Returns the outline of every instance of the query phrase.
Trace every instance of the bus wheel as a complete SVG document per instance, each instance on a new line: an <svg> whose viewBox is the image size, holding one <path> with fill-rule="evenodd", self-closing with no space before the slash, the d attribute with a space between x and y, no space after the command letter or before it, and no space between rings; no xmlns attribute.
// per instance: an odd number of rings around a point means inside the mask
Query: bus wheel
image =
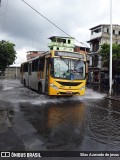
<svg viewBox="0 0 120 160"><path fill-rule="evenodd" d="M24 78L24 86L26 86L26 82Z"/></svg>
<svg viewBox="0 0 120 160"><path fill-rule="evenodd" d="M42 85L40 83L38 86L38 93L41 94L42 94Z"/></svg>

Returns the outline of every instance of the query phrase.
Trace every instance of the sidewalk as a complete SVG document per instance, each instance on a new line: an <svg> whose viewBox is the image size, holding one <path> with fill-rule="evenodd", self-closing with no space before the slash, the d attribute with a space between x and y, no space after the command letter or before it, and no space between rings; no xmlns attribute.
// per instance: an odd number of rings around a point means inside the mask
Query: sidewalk
<svg viewBox="0 0 120 160"><path fill-rule="evenodd" d="M120 96L118 95L110 95L112 96L108 95L104 98L117 101L120 101Z"/></svg>

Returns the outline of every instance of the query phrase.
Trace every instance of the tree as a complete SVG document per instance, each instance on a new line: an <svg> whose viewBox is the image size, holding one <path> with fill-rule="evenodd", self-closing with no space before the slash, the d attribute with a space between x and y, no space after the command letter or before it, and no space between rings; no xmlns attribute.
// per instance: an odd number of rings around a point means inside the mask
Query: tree
<svg viewBox="0 0 120 160"><path fill-rule="evenodd" d="M13 64L14 60L15 62L16 56L16 52L14 48L15 46L15 44L11 43L12 42L2 40L1 42L0 40L0 69L3 73L5 69L5 68L10 65Z"/></svg>
<svg viewBox="0 0 120 160"><path fill-rule="evenodd" d="M113 75L113 80L115 78L115 74L117 74L120 70L120 44L113 44L112 47L112 63L113 61L112 65ZM110 50L110 44L105 43L101 45L100 48L99 52L102 58L103 66L103 67L107 67L109 70L109 64Z"/></svg>
<svg viewBox="0 0 120 160"><path fill-rule="evenodd" d="M100 46L100 51L99 52L103 59L104 60L109 60L110 50L110 44L105 43ZM113 44L112 47L112 53L113 55L112 56L113 60L117 60L120 59L120 44Z"/></svg>

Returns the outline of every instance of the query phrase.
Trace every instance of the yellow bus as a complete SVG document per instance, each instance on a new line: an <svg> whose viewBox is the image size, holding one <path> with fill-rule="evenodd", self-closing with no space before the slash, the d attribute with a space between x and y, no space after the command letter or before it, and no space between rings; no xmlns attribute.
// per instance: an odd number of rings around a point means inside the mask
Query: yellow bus
<svg viewBox="0 0 120 160"><path fill-rule="evenodd" d="M64 96L80 95L81 96L85 94L86 82L86 55L75 52L63 51L56 51L52 50L52 51L45 52L41 54L41 55L21 64L20 75L21 73L21 83L25 86L37 91L40 95L42 93L47 95Z"/></svg>

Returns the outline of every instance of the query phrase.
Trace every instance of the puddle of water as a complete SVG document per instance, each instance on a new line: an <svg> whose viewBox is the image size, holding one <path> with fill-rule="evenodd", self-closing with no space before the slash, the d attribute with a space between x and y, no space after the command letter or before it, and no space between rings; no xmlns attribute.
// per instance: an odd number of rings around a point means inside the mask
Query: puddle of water
<svg viewBox="0 0 120 160"><path fill-rule="evenodd" d="M15 87L5 86L3 88L4 92L6 90L10 90L14 88Z"/></svg>
<svg viewBox="0 0 120 160"><path fill-rule="evenodd" d="M17 89L17 92L16 90L9 91L14 88L13 86L5 86L3 90L5 90L3 91L10 90L7 92L4 93L6 94L3 94L1 98L4 97L5 97L6 102L7 101L9 101L13 103L24 102L28 102L32 104L38 104L42 105L40 104L53 103L61 103L65 101L75 101L75 100L79 101L90 100L88 99L96 100L104 98L107 95L99 93L91 89L87 89L85 95L83 96L64 97L52 97L44 95L40 95L35 92L30 90L30 89L25 88L21 88Z"/></svg>
<svg viewBox="0 0 120 160"><path fill-rule="evenodd" d="M49 97L44 95L40 96L42 95L39 96L39 100L35 99L37 100L32 100L31 103L34 104L45 104L50 102L53 103L62 103L64 101L72 101L70 100L74 101L79 100L77 101L82 101L86 99L94 99L92 100L101 99L103 98L107 95L99 93L95 91L87 89L86 94L84 96L80 96L66 97L60 97L56 98L58 97L54 98L56 97L52 98L53 97L47 98Z"/></svg>
<svg viewBox="0 0 120 160"><path fill-rule="evenodd" d="M19 82L20 81L9 81L5 80L2 85L3 87L3 91L6 91L1 95L0 99L3 100L3 98L7 101L14 103L24 102L28 102L32 104L39 104L54 103L60 103L66 101L80 101L101 99L105 97L107 95L99 93L98 92L93 90L94 89L86 89L85 95L83 96L64 97L52 97L44 95L40 95L33 91L29 89L22 86ZM16 87L17 85L17 89Z"/></svg>
<svg viewBox="0 0 120 160"><path fill-rule="evenodd" d="M87 98L92 99L100 99L105 97L107 95L105 94L99 93L95 91L92 89L87 89L84 97L85 98L89 99Z"/></svg>

